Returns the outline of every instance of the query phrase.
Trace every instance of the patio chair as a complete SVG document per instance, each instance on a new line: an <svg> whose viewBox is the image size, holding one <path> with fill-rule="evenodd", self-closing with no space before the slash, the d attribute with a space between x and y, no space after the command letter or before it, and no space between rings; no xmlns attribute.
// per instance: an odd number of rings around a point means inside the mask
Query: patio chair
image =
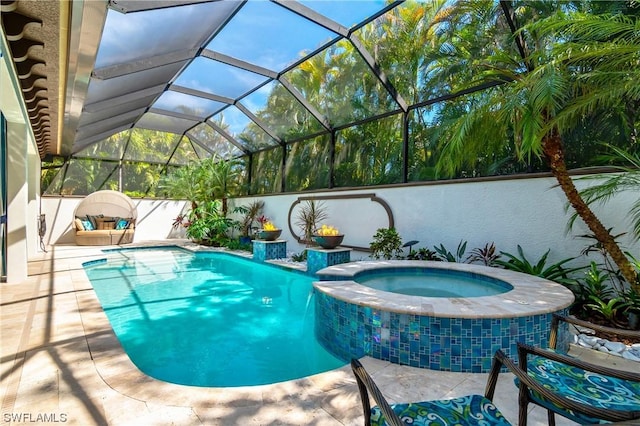
<svg viewBox="0 0 640 426"><path fill-rule="evenodd" d="M544 389L540 384L530 377L500 350L495 353L485 389L484 395L475 394L446 400L437 400L396 404L389 404L371 377L359 361L355 359L351 359L351 366L357 381L364 413L364 426L379 426L386 425L395 426L468 425L511 425L492 401L499 374L504 366L530 388L545 394L555 403L573 406L575 403ZM526 413L519 419L521 425L526 424ZM370 395L378 406L371 407L370 402Z"/></svg>
<svg viewBox="0 0 640 426"><path fill-rule="evenodd" d="M518 343L519 366L535 382L543 385L543 389L534 389L522 381L520 375L515 379L519 388L519 410L520 424L526 426L526 417L529 402L547 408L549 425L555 425L555 413L581 424L596 424L614 422L631 422L631 424L640 424L640 373L614 369L585 362L573 357L552 351ZM562 395L562 399L558 400L556 395Z"/></svg>

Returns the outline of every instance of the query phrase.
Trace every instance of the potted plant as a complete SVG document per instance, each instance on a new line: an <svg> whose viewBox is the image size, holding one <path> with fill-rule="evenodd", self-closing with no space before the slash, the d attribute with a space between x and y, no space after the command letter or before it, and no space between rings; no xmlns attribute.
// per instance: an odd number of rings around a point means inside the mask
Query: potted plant
<svg viewBox="0 0 640 426"><path fill-rule="evenodd" d="M241 230L242 234L240 238L240 244L246 244L250 243L251 239L251 231L252 231L254 222L258 219L264 207L264 201L260 200L255 200L247 206L243 206L242 209L243 216L241 220Z"/></svg>
<svg viewBox="0 0 640 426"><path fill-rule="evenodd" d="M338 229L332 226L323 225L313 233L313 240L324 249L334 249L342 243L345 234L341 234Z"/></svg>
<svg viewBox="0 0 640 426"><path fill-rule="evenodd" d="M302 232L302 239L299 241L309 245L313 243L313 235L318 223L327 219L328 215L324 203L313 200L307 200L298 213L295 224L299 227Z"/></svg>
<svg viewBox="0 0 640 426"><path fill-rule="evenodd" d="M258 239L266 241L274 241L281 235L282 229L278 228L270 221L265 221L262 226L262 228L258 232Z"/></svg>

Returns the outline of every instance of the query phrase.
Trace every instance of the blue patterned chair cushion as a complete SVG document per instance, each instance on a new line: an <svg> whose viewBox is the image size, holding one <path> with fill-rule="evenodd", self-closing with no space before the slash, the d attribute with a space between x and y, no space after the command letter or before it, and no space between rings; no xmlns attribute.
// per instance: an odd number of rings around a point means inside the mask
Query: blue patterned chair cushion
<svg viewBox="0 0 640 426"><path fill-rule="evenodd" d="M391 405L393 409L403 421L414 426L457 425L463 426L506 425L511 425L491 401L480 395L470 395L454 399ZM386 425L381 411L377 406L372 408L371 426L381 426Z"/></svg>
<svg viewBox="0 0 640 426"><path fill-rule="evenodd" d="M527 364L528 374L546 388L572 400L600 408L627 411L640 410L640 383L628 381L600 374L590 372L571 366L544 358L535 356L529 358ZM537 403L556 412L564 413L565 416L581 424L588 424L609 423L604 421L558 407L543 399L537 392L530 392L532 399Z"/></svg>

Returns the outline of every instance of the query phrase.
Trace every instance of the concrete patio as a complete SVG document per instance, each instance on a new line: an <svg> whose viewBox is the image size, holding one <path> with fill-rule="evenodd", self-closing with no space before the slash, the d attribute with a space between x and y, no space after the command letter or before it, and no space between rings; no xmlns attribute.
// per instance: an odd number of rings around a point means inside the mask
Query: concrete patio
<svg viewBox="0 0 640 426"><path fill-rule="evenodd" d="M1 284L1 367L2 425L63 423L74 425L361 425L363 420L357 386L348 366L323 374L273 385L236 388L204 388L175 385L159 381L142 374L127 357L114 334L81 265L86 261L104 256L99 247L53 246L39 259L30 262L28 281ZM435 399L483 391L487 374L450 373L405 367L366 357L363 362L390 401ZM511 374L502 374L497 389L496 403L514 425L517 420L517 400ZM532 407L529 425L546 425L546 411ZM558 425L569 425L574 423L558 418Z"/></svg>

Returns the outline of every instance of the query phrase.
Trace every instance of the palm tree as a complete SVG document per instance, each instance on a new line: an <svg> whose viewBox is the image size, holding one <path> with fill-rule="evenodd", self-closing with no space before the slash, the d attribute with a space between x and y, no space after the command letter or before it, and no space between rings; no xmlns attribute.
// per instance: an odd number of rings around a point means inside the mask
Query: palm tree
<svg viewBox="0 0 640 426"><path fill-rule="evenodd" d="M209 190L212 195L212 199L220 199L222 204L222 216L226 218L228 211L228 197L233 194L236 189L239 185L240 170L237 162L233 160L225 160L216 156L214 156L201 161L200 165L203 173L201 181L208 185Z"/></svg>
<svg viewBox="0 0 640 426"><path fill-rule="evenodd" d="M198 207L198 203L207 200L201 193L201 183L197 172L198 164L194 162L184 166L176 168L161 179L158 187L165 192L167 196L177 199L184 199L190 201L192 210L194 210Z"/></svg>
<svg viewBox="0 0 640 426"><path fill-rule="evenodd" d="M552 172L569 203L602 245L636 292L640 292L637 272L611 235L578 192L570 175L565 161L564 136L586 117L592 116L605 107L619 104L625 100L636 101L640 98L640 89L637 84L640 78L640 23L637 19L616 15L593 16L574 12L557 14L524 27L514 35L521 40L522 63L511 69L487 63L491 79L498 78L508 83L488 92L481 103L453 123L451 137L443 142L443 155L438 164L439 171L451 173L472 160L479 145L475 142L498 135L513 134L519 158L542 157Z"/></svg>
<svg viewBox="0 0 640 426"><path fill-rule="evenodd" d="M590 205L597 202L605 203L617 193L626 190L636 191L640 190L640 155L631 153L622 149L613 146L609 146L613 153L609 158L612 158L616 164L628 164L614 167L619 173L604 175L594 175L581 178L581 180L604 179L603 181L595 185L589 187L581 191L581 195L586 201ZM640 198L630 207L629 216L632 222L633 236L636 241L640 239Z"/></svg>

